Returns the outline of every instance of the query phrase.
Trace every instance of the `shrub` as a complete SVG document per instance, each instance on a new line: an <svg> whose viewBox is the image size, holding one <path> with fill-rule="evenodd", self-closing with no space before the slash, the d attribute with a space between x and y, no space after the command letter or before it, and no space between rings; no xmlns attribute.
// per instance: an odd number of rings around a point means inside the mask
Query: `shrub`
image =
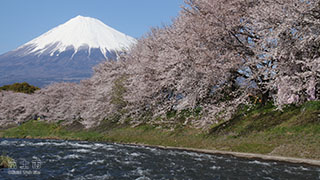
<svg viewBox="0 0 320 180"><path fill-rule="evenodd" d="M0 168L14 168L16 165L15 160L9 157L10 156L1 155L0 158Z"/></svg>
<svg viewBox="0 0 320 180"><path fill-rule="evenodd" d="M9 91L11 91L23 93L32 94L37 90L41 89L37 87L29 84L26 82L22 82L24 83L15 83L11 85L5 85L1 87L0 86L0 90Z"/></svg>

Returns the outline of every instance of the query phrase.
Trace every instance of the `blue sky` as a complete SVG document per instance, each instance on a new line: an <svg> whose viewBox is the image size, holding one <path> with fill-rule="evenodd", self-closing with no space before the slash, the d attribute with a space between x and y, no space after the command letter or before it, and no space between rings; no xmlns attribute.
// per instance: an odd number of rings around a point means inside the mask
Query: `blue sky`
<svg viewBox="0 0 320 180"><path fill-rule="evenodd" d="M150 27L160 26L163 24L171 24L171 19L178 15L181 5L183 5L183 0L0 0L0 54L1 54L14 49L38 36L78 15L93 17L118 30L133 37L138 38L149 31Z"/></svg>

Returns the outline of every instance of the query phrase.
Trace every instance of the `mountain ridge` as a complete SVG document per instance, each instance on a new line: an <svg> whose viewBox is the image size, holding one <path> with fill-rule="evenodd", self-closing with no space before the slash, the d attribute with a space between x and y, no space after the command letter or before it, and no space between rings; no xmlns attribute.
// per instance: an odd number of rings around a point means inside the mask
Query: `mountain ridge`
<svg viewBox="0 0 320 180"><path fill-rule="evenodd" d="M27 82L34 85L42 87L55 82L65 81L78 82L82 79L89 78L92 74L92 67L105 60L116 60L120 54L130 50L130 47L136 43L135 39L108 26L99 20L91 17L84 17L79 15L22 45L16 49L0 55L0 85L11 84L17 82Z"/></svg>

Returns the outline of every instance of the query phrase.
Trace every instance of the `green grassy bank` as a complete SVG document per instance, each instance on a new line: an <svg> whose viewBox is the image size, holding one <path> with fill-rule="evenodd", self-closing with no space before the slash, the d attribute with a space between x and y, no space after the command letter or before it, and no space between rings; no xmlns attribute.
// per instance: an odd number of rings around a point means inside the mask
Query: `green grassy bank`
<svg viewBox="0 0 320 180"><path fill-rule="evenodd" d="M212 126L209 131L202 131L185 126L180 126L176 130L171 130L150 126L152 125L141 125L135 128L128 126L109 123L102 123L100 126L93 129L84 129L78 124L73 124L68 126L64 126L60 124L51 124L40 121L30 121L18 126L0 130L0 137L11 138L44 138L76 140L101 141L124 143L138 143L143 144L208 149L217 150L243 152L264 154L294 157L316 159L320 159L320 101L309 102L297 107L293 106L286 107L282 112L277 110L271 105L256 108L249 110L245 107L241 109L231 120Z"/></svg>

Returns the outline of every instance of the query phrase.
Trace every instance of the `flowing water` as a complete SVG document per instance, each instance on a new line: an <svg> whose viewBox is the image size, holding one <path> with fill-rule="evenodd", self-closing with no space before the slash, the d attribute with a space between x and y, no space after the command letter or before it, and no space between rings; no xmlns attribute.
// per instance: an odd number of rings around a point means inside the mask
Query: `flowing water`
<svg viewBox="0 0 320 180"><path fill-rule="evenodd" d="M298 179L304 180L311 179L320 179L320 167L272 161L251 160L230 156L214 155L175 150L168 150L139 146L79 141L41 140L11 139L0 139L0 152L5 153L16 160L16 168L0 170L0 179L12 179L16 180L21 179L80 179L136 179L140 180L155 179L194 179L198 180L203 179L215 180L226 179L291 179L289 180Z"/></svg>

